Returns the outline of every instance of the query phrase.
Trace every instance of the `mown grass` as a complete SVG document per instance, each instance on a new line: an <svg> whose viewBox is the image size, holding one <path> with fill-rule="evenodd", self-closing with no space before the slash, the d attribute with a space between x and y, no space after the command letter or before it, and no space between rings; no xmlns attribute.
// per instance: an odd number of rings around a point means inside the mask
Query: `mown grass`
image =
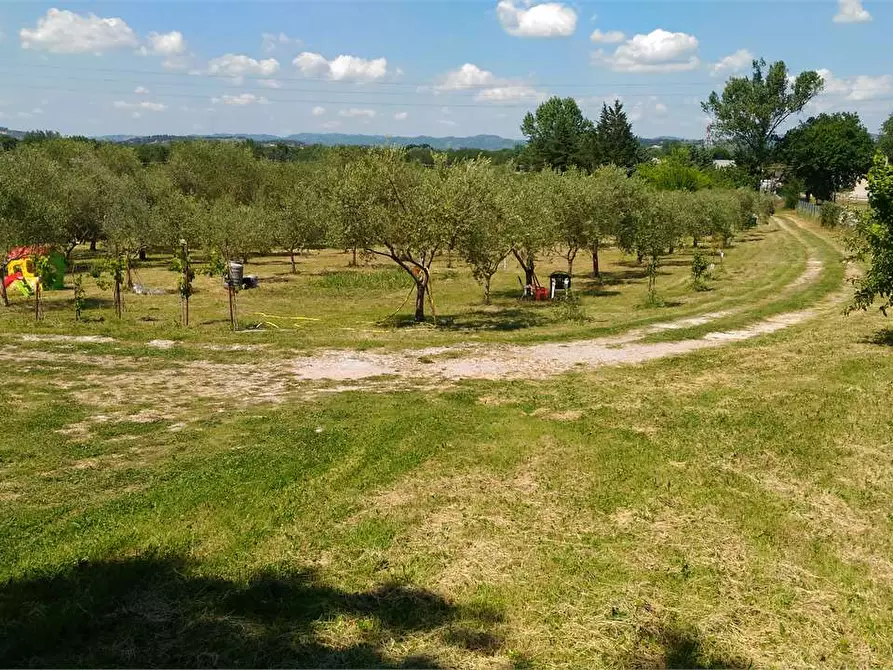
<svg viewBox="0 0 893 670"><path fill-rule="evenodd" d="M192 325L188 328L179 327L179 303L175 291L177 278L161 255L138 267L135 279L139 284L169 290L167 295L125 295L125 319L116 320L109 295L86 280L89 302L85 322L75 323L70 291L46 293L46 320L34 323L31 302L14 295L14 308L0 311L0 333L50 333L109 336L137 346L159 339L189 344L263 344L279 349L312 349L321 347L388 348L440 345L467 339L525 342L607 334L657 321L754 301L774 293L798 276L805 267L806 249L802 243L773 223L745 233L726 254L719 277L708 293L690 290L691 249L680 250L666 258L658 279L658 291L669 307L658 309L635 309L647 296L643 268L613 248L602 252L602 281L588 278L585 256L575 265L575 287L586 322L568 318L557 305L519 301L518 267L509 260L493 280L494 305L484 307L481 288L473 279L468 268L458 262L450 269L444 258L434 265L433 291L439 327L411 328L412 300L406 300L411 286L403 272L387 261L373 257L362 268L347 268L351 255L329 250L300 257L297 276L290 273L288 258L279 256L250 259L245 272L260 275L260 289L242 292L237 299L239 319L246 331L236 334L229 332L227 297L219 279L199 276L191 305ZM537 273L544 282L554 269L566 269L563 260L559 256L543 258Z"/></svg>
<svg viewBox="0 0 893 670"><path fill-rule="evenodd" d="M890 450L892 360L879 314L840 315L840 303L827 303L813 321L744 343L636 366L607 367L534 382L463 382L448 389L343 393L247 404L240 394L183 404L175 413L164 410L176 401L161 390L104 401L102 381L118 372L93 360L120 354L135 384L185 374L185 362L166 351L132 362L118 343L45 349L46 360L9 361L6 410L0 421L0 664L69 666L586 667L885 667L893 663L893 457ZM841 287L833 248L821 230L811 230L776 256L791 263L767 274L800 276L810 252L827 261L816 283L747 304L759 312L817 300ZM234 352L262 364L266 352ZM39 353L39 343L22 343L24 352ZM86 434L68 430L86 422Z"/></svg>

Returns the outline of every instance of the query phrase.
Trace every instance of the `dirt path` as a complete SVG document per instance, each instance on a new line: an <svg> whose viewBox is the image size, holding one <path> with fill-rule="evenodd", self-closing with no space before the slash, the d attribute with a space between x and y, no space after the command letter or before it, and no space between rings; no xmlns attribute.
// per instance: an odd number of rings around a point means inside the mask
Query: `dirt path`
<svg viewBox="0 0 893 670"><path fill-rule="evenodd" d="M44 341L57 345L43 350L0 344L0 360L24 362L37 368L57 369L68 364L88 365L91 370L70 375L60 389L79 402L107 409L116 405L123 408L96 420L188 419L191 404L198 401L205 410L228 411L238 397L239 404L274 403L348 390L382 391L423 386L441 388L463 379L509 380L546 378L564 373L610 365L633 364L722 346L775 332L815 317L817 308L777 315L735 330L715 330L700 337L660 342L645 341L649 335L706 325L729 316L745 314L751 305L728 310L712 312L651 325L615 336L567 342L551 342L529 345L459 343L451 346L384 353L331 350L300 358L267 357L251 364L202 361L174 362L162 369L144 359L125 355L88 354L75 348L80 338L57 336L20 336L25 342ZM822 261L810 256L805 271L776 295L784 295L815 281L821 275ZM796 222L776 219L786 231L808 248L808 242L798 235ZM143 407L137 415L123 407Z"/></svg>

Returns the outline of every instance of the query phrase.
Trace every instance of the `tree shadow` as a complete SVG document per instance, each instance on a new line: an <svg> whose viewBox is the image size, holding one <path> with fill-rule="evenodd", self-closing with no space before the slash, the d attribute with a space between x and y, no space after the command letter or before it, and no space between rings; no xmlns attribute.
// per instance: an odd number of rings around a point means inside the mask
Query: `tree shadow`
<svg viewBox="0 0 893 670"><path fill-rule="evenodd" d="M472 610L455 605L433 593L393 581L366 592L346 592L323 584L312 571L259 573L245 582L203 575L200 566L179 558L143 556L129 559L82 563L60 574L12 581L0 586L0 666L83 667L88 666L199 667L439 667L432 657L415 656L395 662L388 660L383 650L398 647L403 639L415 633L424 633L426 638L437 637L442 644L473 653L492 654L500 649L503 639L489 630L502 619L498 613L478 606Z"/></svg>
<svg viewBox="0 0 893 670"><path fill-rule="evenodd" d="M524 307L489 310L481 309L454 315L438 315L437 327L447 330L468 330L510 332L540 326L552 322L552 317L548 309L549 303L529 303Z"/></svg>
<svg viewBox="0 0 893 670"><path fill-rule="evenodd" d="M882 346L893 346L893 329L888 328L884 328L862 339L860 343Z"/></svg>
<svg viewBox="0 0 893 670"><path fill-rule="evenodd" d="M503 309L497 308L490 310L482 309L456 314L437 314L436 327L441 330L484 331L497 331L501 332L514 331L544 325L553 321L548 309L551 303L542 302L540 303L528 303L529 306ZM411 315L397 315L381 323L396 328L405 328L418 326ZM426 324L433 326L433 319L429 316Z"/></svg>
<svg viewBox="0 0 893 670"><path fill-rule="evenodd" d="M634 649L620 661L621 667L642 669L647 668L706 669L741 669L753 667L753 661L739 657L728 655L717 655L705 647L697 630L694 627L671 623L656 623L638 627Z"/></svg>

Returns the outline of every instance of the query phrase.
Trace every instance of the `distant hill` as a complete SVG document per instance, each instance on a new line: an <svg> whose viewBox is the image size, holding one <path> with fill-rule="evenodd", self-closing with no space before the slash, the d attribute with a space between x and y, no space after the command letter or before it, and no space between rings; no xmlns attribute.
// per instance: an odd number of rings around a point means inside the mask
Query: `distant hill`
<svg viewBox="0 0 893 670"><path fill-rule="evenodd" d="M301 133L288 136L286 139L304 144L341 145L354 145L363 146L392 144L404 146L409 145L427 145L436 150L451 149L474 149L491 150L510 149L525 142L521 140L509 139L493 135L478 135L470 137L444 137L422 136L411 137L401 136L373 135L363 135L328 133Z"/></svg>
<svg viewBox="0 0 893 670"><path fill-rule="evenodd" d="M427 136L407 137L401 136L324 133L300 133L283 137L266 134L223 134L178 136L172 135L139 136L123 135L109 135L98 137L99 140L132 144L162 143L185 139L248 140L264 143L284 142L302 145L322 145L329 146L348 145L352 146L399 145L428 145L435 150L456 149L472 149L491 150L510 149L524 142L492 135L479 135L471 137L439 137Z"/></svg>

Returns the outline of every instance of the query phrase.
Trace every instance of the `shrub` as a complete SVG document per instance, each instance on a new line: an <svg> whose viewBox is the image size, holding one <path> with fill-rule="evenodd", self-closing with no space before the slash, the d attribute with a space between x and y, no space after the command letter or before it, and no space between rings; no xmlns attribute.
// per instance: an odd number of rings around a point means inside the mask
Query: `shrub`
<svg viewBox="0 0 893 670"><path fill-rule="evenodd" d="M573 292L568 292L564 299L560 301L556 311L555 317L557 321L577 323L584 323L590 320L582 306L578 295Z"/></svg>
<svg viewBox="0 0 893 670"><path fill-rule="evenodd" d="M843 209L841 206L834 202L829 201L822 204L820 208L820 223L823 227L834 228L838 226L840 222Z"/></svg>
<svg viewBox="0 0 893 670"><path fill-rule="evenodd" d="M795 209L799 201L804 188L803 182L796 178L791 178L778 190L779 194L783 197L785 207L789 209Z"/></svg>
<svg viewBox="0 0 893 670"><path fill-rule="evenodd" d="M699 291L703 291L708 290L707 281L709 279L710 263L708 259L700 251L696 251L692 259L691 267L692 283L694 290Z"/></svg>

